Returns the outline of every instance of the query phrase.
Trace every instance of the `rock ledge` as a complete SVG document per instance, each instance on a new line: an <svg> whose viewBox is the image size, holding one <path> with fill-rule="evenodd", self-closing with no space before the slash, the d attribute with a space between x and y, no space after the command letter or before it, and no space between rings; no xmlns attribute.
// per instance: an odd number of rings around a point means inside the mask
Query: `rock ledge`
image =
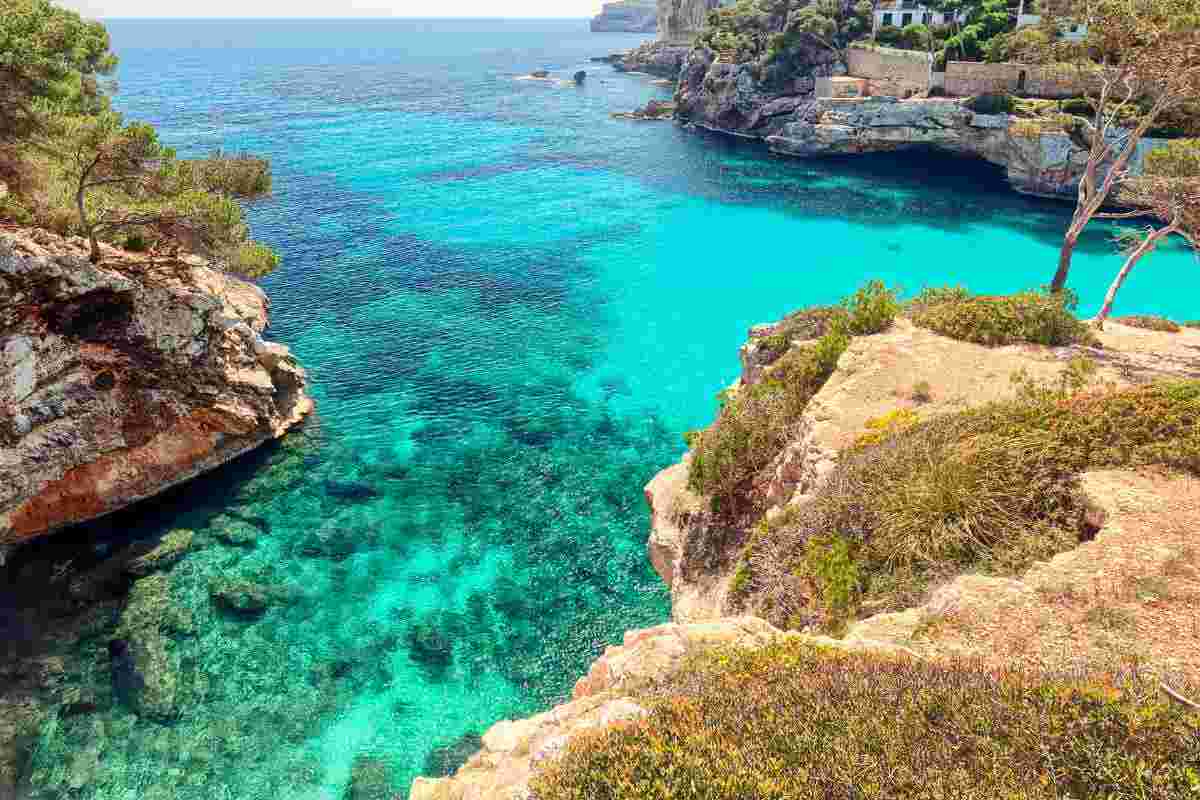
<svg viewBox="0 0 1200 800"><path fill-rule="evenodd" d="M285 346L262 339L270 304L260 288L217 270L200 258L154 259L106 247L100 264L90 264L82 240L60 238L44 230L0 230L0 548L110 513L216 467L284 433L312 410L304 372Z"/></svg>

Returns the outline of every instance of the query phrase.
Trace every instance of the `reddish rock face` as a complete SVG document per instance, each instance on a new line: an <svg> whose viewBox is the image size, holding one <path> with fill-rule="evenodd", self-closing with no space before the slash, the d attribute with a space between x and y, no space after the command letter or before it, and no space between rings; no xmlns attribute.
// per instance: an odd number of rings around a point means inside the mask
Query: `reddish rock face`
<svg viewBox="0 0 1200 800"><path fill-rule="evenodd" d="M269 303L260 288L213 269L200 259L157 261L109 249L100 265L89 264L83 244L40 231L0 232L0 547L109 513L211 469L283 433L311 410L313 404L305 393L305 374L284 346L263 341Z"/></svg>

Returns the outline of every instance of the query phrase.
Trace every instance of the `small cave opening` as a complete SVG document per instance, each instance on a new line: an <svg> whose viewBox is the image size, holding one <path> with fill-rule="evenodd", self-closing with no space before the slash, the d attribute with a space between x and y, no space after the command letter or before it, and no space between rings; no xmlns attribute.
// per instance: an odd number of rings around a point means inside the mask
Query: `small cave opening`
<svg viewBox="0 0 1200 800"><path fill-rule="evenodd" d="M127 328L133 317L133 300L129 294L105 289L99 289L85 294L71 302L54 306L48 310L46 317L48 326L54 333L86 341L104 341L119 337Z"/></svg>

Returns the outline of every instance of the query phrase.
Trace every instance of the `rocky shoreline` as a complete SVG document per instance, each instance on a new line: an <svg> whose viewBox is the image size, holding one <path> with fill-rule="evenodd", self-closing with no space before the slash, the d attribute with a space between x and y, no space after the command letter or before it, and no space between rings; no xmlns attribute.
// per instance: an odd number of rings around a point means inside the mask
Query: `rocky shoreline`
<svg viewBox="0 0 1200 800"><path fill-rule="evenodd" d="M106 247L101 263L90 264L84 243L39 230L0 230L0 515L0 547L6 547L108 514L219 466L286 432L313 409L303 370L285 346L263 339L270 305L263 291L194 257L153 258Z"/></svg>
<svg viewBox="0 0 1200 800"><path fill-rule="evenodd" d="M1094 539L1033 567L1021 580L962 574L934 592L925 605L899 613L878 613L853 623L839 639L812 632L784 632L765 621L737 597L735 567L751 531L715 519L705 500L686 487L690 455L656 475L644 489L652 520L646 555L672 592L672 623L626 633L622 645L608 647L576 685L571 700L531 719L498 721L483 737L482 747L453 777L415 780L411 800L508 800L532 797L529 785L540 769L564 754L575 736L646 717L637 692L672 673L689 654L713 648L757 649L787 639L853 652L936 659L969 655L984 646L1000 658L999 643L971 639L998 628L1016 607L1048 620L1063 616L1046 601L1045 584L1063 585L1112 572L1133 557L1124 550L1151 547L1129 540L1126 531L1143 523L1170 529L1161 519L1145 523L1144 509L1186 508L1200 516L1200 481L1189 477L1167 478L1145 470L1105 470L1084 474L1082 484L1098 515ZM837 463L838 455L879 415L907 406L924 418L1007 397L1016 391L1007 376L1020 369L1033 380L1056 380L1070 360L1084 354L1098 363L1097 379L1119 387L1167 377L1200 378L1200 330L1169 334L1109 323L1095 347L985 346L949 339L899 318L887 332L856 338L839 360L834 373L810 402L794 438L772 465L767 520L808 499ZM762 382L779 353L764 344L781 330L778 323L753 327L739 354L742 368L735 392ZM978 632L969 625L937 642L917 636L931 621L966 608L979 617ZM1153 550L1160 569L1173 550L1164 545ZM910 401L916 381L926 384L928 398ZM1036 644L1053 647L1053 639L1044 635Z"/></svg>
<svg viewBox="0 0 1200 800"><path fill-rule="evenodd" d="M675 99L679 121L716 132L764 141L772 153L803 158L923 149L985 160L1004 169L1010 186L1018 192L1045 197L1073 197L1086 163L1086 152L1075 143L1071 133L1060 126L1007 114L978 114L969 107L969 98L931 98L902 100L892 97L837 99L816 98L813 93L816 76L836 74L839 65L817 50L810 54L800 77L781 83L758 80L748 64L722 63L712 51L699 45L688 53L681 67ZM1145 154L1162 144L1157 139L1144 138L1130 164L1131 174L1139 174Z"/></svg>

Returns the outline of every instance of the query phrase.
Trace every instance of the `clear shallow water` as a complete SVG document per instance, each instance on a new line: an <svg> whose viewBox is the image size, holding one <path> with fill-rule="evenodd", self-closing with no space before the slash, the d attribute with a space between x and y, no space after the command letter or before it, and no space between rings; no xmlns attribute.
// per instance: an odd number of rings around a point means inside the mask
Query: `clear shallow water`
<svg viewBox="0 0 1200 800"><path fill-rule="evenodd" d="M492 721L536 711L563 697L594 656L624 630L665 620L668 598L643 555L648 522L640 487L682 452L680 433L710 420L714 394L737 374L736 350L748 326L804 305L834 301L870 276L909 287L959 281L980 292L1012 291L1048 280L1068 208L1014 195L995 169L927 154L800 163L768 157L759 145L608 118L669 92L586 59L634 45L644 37L588 33L584 22L472 21L267 22L115 21L109 25L122 60L118 106L131 117L154 121L167 142L192 155L220 147L268 154L274 165L276 194L249 212L257 236L280 248L285 266L263 283L273 301L272 337L288 343L307 366L320 412L300 435L82 534L95 539L152 537L174 526L196 529L203 544L171 571L171 601L192 613L195 631L171 636L170 656L180 717L169 725L139 719L112 701L105 645L114 620L96 621L67 659L64 682L96 690L98 711L59 718L44 726L30 773L36 798L340 798L356 757L379 758L401 795L414 775L451 768ZM1196 266L1175 249L1157 254L1124 288L1118 310L1200 317L1186 286ZM208 582L221 575L286 585L298 600L255 619L223 616L208 601ZM1082 244L1072 282L1093 311L1117 263L1099 231ZM213 536L234 519L256 526L260 538L253 549L226 546ZM538 67L563 77L585 68L591 77L582 89L514 79Z"/></svg>

